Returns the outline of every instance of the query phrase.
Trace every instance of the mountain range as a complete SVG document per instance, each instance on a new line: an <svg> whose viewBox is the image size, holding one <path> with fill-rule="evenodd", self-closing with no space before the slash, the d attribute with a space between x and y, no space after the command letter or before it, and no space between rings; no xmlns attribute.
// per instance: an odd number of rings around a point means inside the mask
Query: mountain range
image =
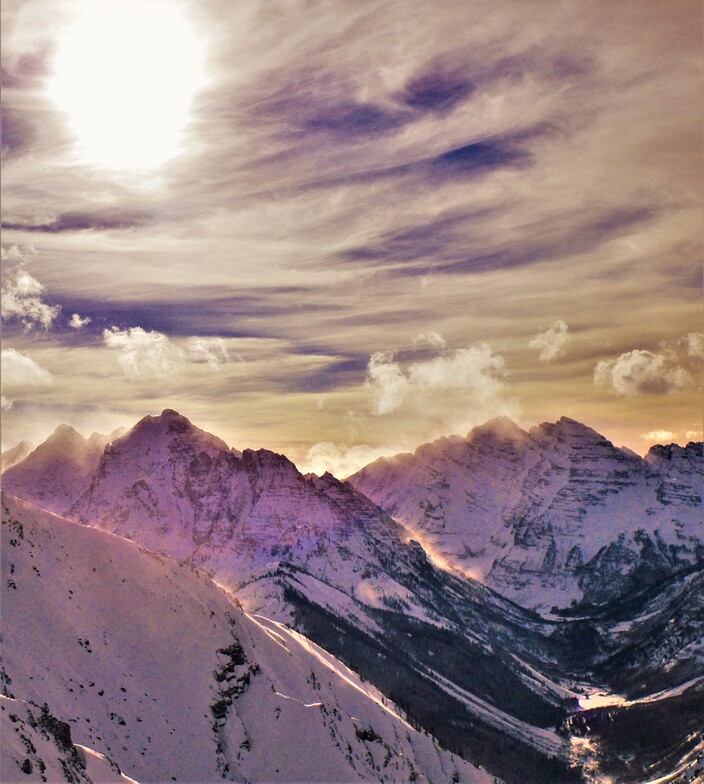
<svg viewBox="0 0 704 784"><path fill-rule="evenodd" d="M2 476L6 504L3 532L19 517L46 533L44 550L52 585L74 561L64 559L68 544L50 531L66 529L97 594L106 568L96 551L123 548L180 575L145 577L143 595L129 599L139 606L152 594L166 599L189 574L211 587L198 606L265 629L265 639L283 644L298 667L313 650L345 678L361 678L397 720L421 729L454 754L445 758L433 742L416 754L413 770L431 780L483 780L484 770L510 784L582 781L645 781L683 769L690 775L702 746L700 720L704 701L701 490L702 445L654 447L644 459L616 447L590 428L568 419L524 431L508 420L494 420L462 437L446 438L407 454L375 462L344 483L332 476L302 475L287 457L265 450L235 450L174 411L144 418L125 434L85 439L65 425ZM240 780L382 780L373 745L371 768L354 775L330 748L329 774L293 770L291 745L275 779L270 768L246 767L227 741L218 773ZM136 743L105 741L107 729L99 737L83 734L79 742L109 757L140 781L164 780L165 757L155 758L147 769L134 762ZM73 715L52 687L20 680L14 716L35 716L43 703L61 722ZM180 649L200 634L215 651L228 646L196 628L173 633L148 627L135 647ZM359 728L362 743L399 748L375 722L374 731ZM102 610L95 607L81 640L100 638ZM76 625L66 608L77 588L53 608L56 624ZM27 637L11 645L31 663L37 638ZM87 679L68 648L66 673ZM16 684L19 662L5 654L7 676ZM354 751L350 726L335 730ZM205 768L188 779L184 767L179 780L208 780ZM324 706L337 702L338 681L334 681ZM41 592L27 593L27 605L42 604ZM21 629L26 627L14 610L6 616ZM86 704L83 714L92 725L94 704ZM390 780L413 780L406 769ZM474 765L463 769L459 754ZM197 677L193 689L206 688Z"/></svg>

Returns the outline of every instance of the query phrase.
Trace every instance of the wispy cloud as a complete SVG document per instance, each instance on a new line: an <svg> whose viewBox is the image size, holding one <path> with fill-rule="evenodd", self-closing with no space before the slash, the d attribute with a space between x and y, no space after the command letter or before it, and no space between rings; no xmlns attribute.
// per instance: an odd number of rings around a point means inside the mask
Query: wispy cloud
<svg viewBox="0 0 704 784"><path fill-rule="evenodd" d="M225 341L221 338L203 338L193 337L188 344L188 353L192 361L206 364L217 371L220 365L228 361L230 357Z"/></svg>
<svg viewBox="0 0 704 784"><path fill-rule="evenodd" d="M177 375L185 356L183 350L173 344L165 334L154 331L146 331L140 327L129 328L123 330L114 327L103 330L103 340L106 347L118 352L117 360L124 373L134 381L172 378Z"/></svg>
<svg viewBox="0 0 704 784"><path fill-rule="evenodd" d="M677 433L671 431L659 429L651 431L640 436L644 441L665 444L673 443L676 439Z"/></svg>
<svg viewBox="0 0 704 784"><path fill-rule="evenodd" d="M12 407L16 397L27 392L29 388L51 384L53 379L52 374L44 368L39 365L30 357L11 348L2 350L0 363L2 390L8 392L12 397L2 395L2 410L9 411Z"/></svg>
<svg viewBox="0 0 704 784"><path fill-rule="evenodd" d="M27 271L26 267L38 253L32 245L22 248L13 244L9 249L2 247L2 261L6 266L2 283L1 300L2 320L7 321L17 320L28 330L39 328L48 330L60 312L60 306L51 306L42 301L44 286Z"/></svg>
<svg viewBox="0 0 704 784"><path fill-rule="evenodd" d="M529 346L539 351L539 360L548 363L564 355L571 340L571 337L568 332L568 325L562 320L557 320L545 331L537 335L530 341Z"/></svg>
<svg viewBox="0 0 704 784"><path fill-rule="evenodd" d="M122 329L114 326L102 332L103 342L107 348L118 352L117 361L127 377L134 381L144 381L180 378L188 364L202 364L215 371L219 371L221 365L229 361L230 353L224 340L219 338L192 337L185 342L181 341L176 342L165 333L154 330L147 331L141 327Z"/></svg>

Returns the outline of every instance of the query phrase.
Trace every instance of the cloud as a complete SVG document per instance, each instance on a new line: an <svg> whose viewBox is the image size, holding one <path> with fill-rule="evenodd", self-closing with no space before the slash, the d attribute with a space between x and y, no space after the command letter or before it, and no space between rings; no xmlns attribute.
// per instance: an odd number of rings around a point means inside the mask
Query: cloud
<svg viewBox="0 0 704 784"><path fill-rule="evenodd" d="M2 247L2 261L11 266L4 272L1 291L1 302L2 320L7 321L16 320L23 324L25 332L38 327L48 330L60 311L60 306L51 306L41 301L44 288L40 282L27 272L25 265L29 263L37 253L33 246L21 247L14 245L7 250Z"/></svg>
<svg viewBox="0 0 704 784"><path fill-rule="evenodd" d="M458 67L453 69L449 68L436 67L428 69L418 76L414 77L406 84L402 98L407 105L415 109L442 114L453 110L461 103L469 98L475 92L475 86L462 69Z"/></svg>
<svg viewBox="0 0 704 784"><path fill-rule="evenodd" d="M685 339L687 344L687 349L688 353L691 357L704 358L704 333L698 332L692 332L687 335Z"/></svg>
<svg viewBox="0 0 704 784"><path fill-rule="evenodd" d="M689 442L694 441L702 441L704 435L704 431L700 430L690 430L685 433L686 440Z"/></svg>
<svg viewBox="0 0 704 784"><path fill-rule="evenodd" d="M671 431L657 429L639 436L645 441L668 444L674 442L677 434Z"/></svg>
<svg viewBox="0 0 704 784"><path fill-rule="evenodd" d="M416 346L426 344L434 348L438 348L443 349L447 347L447 342L442 335L437 332L431 331L430 332L418 334L413 340L413 345Z"/></svg>
<svg viewBox="0 0 704 784"><path fill-rule="evenodd" d="M52 382L52 375L28 356L11 348L2 350L1 355L2 382L4 387L18 387L44 385Z"/></svg>
<svg viewBox="0 0 704 784"><path fill-rule="evenodd" d="M504 393L504 384L501 378L504 365L504 358L494 353L487 344L481 343L470 347L446 351L430 360L410 364L405 371L390 352L377 352L371 356L367 371L367 385L372 393L372 405L375 415L385 415L393 412L409 401L414 405L422 405L426 399L440 396L447 391L460 392L473 402L481 404Z"/></svg>
<svg viewBox="0 0 704 784"><path fill-rule="evenodd" d="M205 338L194 337L189 341L188 346L189 357L191 361L198 363L205 363L215 370L219 370L219 366L229 360L230 356L224 341L220 338L213 338L209 339Z"/></svg>
<svg viewBox="0 0 704 784"><path fill-rule="evenodd" d="M36 233L57 234L84 231L115 231L134 228L144 225L152 216L147 213L127 210L122 213L109 214L99 211L94 212L86 211L69 212L56 216L52 216L38 222L16 221L3 221L2 230L20 230L25 232Z"/></svg>
<svg viewBox="0 0 704 784"><path fill-rule="evenodd" d="M366 445L360 445L349 447L343 444L339 445L329 442L320 442L310 448L300 466L301 470L321 475L326 472L330 472L339 479L344 479L380 457L386 457L394 454L399 450L380 447L376 448Z"/></svg>
<svg viewBox="0 0 704 784"><path fill-rule="evenodd" d="M103 330L103 341L108 348L119 351L117 361L126 375L133 381L144 380L167 379L178 375L184 359L184 352L170 341L167 335L156 331L146 331L139 326L122 330L116 327Z"/></svg>
<svg viewBox="0 0 704 784"><path fill-rule="evenodd" d="M230 360L230 356L224 340L220 338L191 337L186 343L184 348L173 342L169 336L156 330L147 331L141 327L133 327L122 330L114 326L103 331L103 340L106 347L119 352L117 360L126 375L133 381L167 379L177 377L184 371L188 364L203 364L218 372L219 366Z"/></svg>
<svg viewBox="0 0 704 784"><path fill-rule="evenodd" d="M557 320L544 332L538 334L530 341L529 346L539 351L539 360L548 363L564 355L571 340L571 336L568 333L568 326L563 320Z"/></svg>
<svg viewBox="0 0 704 784"><path fill-rule="evenodd" d="M373 393L373 410L376 415L383 415L391 412L399 407L411 389L410 381L394 358L392 352L377 352L371 356L367 371L367 384Z"/></svg>
<svg viewBox="0 0 704 784"><path fill-rule="evenodd" d="M3 411L9 411L15 402L14 398L29 387L44 386L52 383L53 378L50 372L39 365L28 356L12 349L2 349L0 356L0 364L2 389L12 393L12 397L2 395L1 407Z"/></svg>
<svg viewBox="0 0 704 784"><path fill-rule="evenodd" d="M69 326L74 329L79 330L88 325L91 321L91 317L81 317L78 313L74 313L70 319Z"/></svg>
<svg viewBox="0 0 704 784"><path fill-rule="evenodd" d="M684 391L691 388L694 384L691 374L684 368L674 363L668 351L660 354L645 350L636 349L621 355L616 360L606 360L598 363L594 372L594 383L607 385L614 395L630 397L641 394L668 394Z"/></svg>

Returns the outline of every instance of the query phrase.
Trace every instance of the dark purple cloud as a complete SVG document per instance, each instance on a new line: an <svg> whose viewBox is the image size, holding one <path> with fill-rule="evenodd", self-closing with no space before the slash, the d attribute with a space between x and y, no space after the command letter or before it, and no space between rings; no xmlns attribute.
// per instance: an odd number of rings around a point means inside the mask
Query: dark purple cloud
<svg viewBox="0 0 704 784"><path fill-rule="evenodd" d="M110 214L83 212L67 212L50 221L42 223L16 222L3 222L2 226L3 230L15 230L33 233L42 233L53 234L94 230L99 231L120 230L139 227L148 223L152 217L149 213L125 211L127 212Z"/></svg>
<svg viewBox="0 0 704 784"><path fill-rule="evenodd" d="M459 70L452 70L434 69L425 72L409 81L401 97L405 104L416 110L442 113L450 111L469 98L475 91L476 87L466 74Z"/></svg>
<svg viewBox="0 0 704 784"><path fill-rule="evenodd" d="M448 151L438 156L432 160L432 165L438 170L447 175L461 176L487 170L514 167L521 167L530 163L530 155L523 149L514 144L510 137L506 139L487 140L471 143Z"/></svg>
<svg viewBox="0 0 704 784"><path fill-rule="evenodd" d="M512 269L542 262L562 260L566 257L590 251L611 240L645 225L658 215L653 207L625 207L595 214L577 224L570 223L571 216L556 216L550 223L538 222L524 226L520 243L510 236L502 245L490 247L476 235L475 224L490 217L470 213L441 218L384 235L374 243L349 249L340 255L340 260L372 267L385 267L402 263L386 273L392 277L416 276L426 274L431 264L434 273L458 274L477 273L502 269Z"/></svg>
<svg viewBox="0 0 704 784"><path fill-rule="evenodd" d="M31 124L17 111L9 107L2 107L0 112L2 156L6 158L16 157L28 151L35 138L35 133Z"/></svg>
<svg viewBox="0 0 704 784"><path fill-rule="evenodd" d="M307 119L304 125L305 130L327 132L343 139L347 137L372 136L396 130L409 121L409 115L395 111L391 111L370 103L343 102L339 104L324 108Z"/></svg>

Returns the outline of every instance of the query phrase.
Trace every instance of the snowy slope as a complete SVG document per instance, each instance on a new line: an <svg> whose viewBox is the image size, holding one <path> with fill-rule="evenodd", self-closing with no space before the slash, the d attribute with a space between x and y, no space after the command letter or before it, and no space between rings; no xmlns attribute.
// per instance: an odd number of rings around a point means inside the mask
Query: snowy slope
<svg viewBox="0 0 704 784"><path fill-rule="evenodd" d="M620 450L596 432L575 421L564 418L554 424L543 424L526 432L507 419L494 420L470 432L467 437L444 438L418 448L415 453L377 460L350 478L351 483L392 515L437 560L478 579L524 606L545 611L584 599L600 604L645 581L658 579L704 556L704 528L702 524L702 444L653 448L645 460L626 450Z"/></svg>
<svg viewBox="0 0 704 784"><path fill-rule="evenodd" d="M6 783L25 781L71 782L75 784L138 784L122 773L118 765L104 755L72 742L70 727L49 713L45 707L6 697L0 695L0 780Z"/></svg>
<svg viewBox="0 0 704 784"><path fill-rule="evenodd" d="M3 682L7 697L46 707L53 717L70 725L72 742L109 756L125 774L141 782L231 780L257 782L326 781L445 781L490 782L495 779L439 748L433 740L408 726L374 689L312 643L276 622L244 614L224 591L189 566L145 552L129 541L42 512L4 495L2 532ZM16 747L2 762L12 770L23 750Z"/></svg>

